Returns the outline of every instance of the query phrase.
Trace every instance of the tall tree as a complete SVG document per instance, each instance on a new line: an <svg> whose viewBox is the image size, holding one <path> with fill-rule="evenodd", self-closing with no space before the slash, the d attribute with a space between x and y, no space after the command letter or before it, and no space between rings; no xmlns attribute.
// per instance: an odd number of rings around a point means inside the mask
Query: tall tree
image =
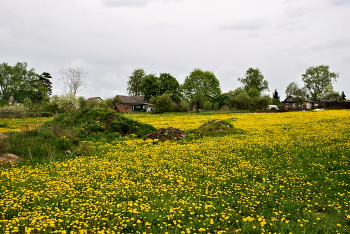
<svg viewBox="0 0 350 234"><path fill-rule="evenodd" d="M139 86L141 84L142 80L146 75L144 69L134 69L134 70L130 76L129 77L129 81L128 79L127 86L128 94L131 95L136 96L141 95L141 92Z"/></svg>
<svg viewBox="0 0 350 234"><path fill-rule="evenodd" d="M263 79L265 78L264 77L261 72L258 68L249 68L246 72L244 78L238 78L238 82L239 81L243 84L243 88L247 91L254 88L256 89L261 93L266 90L269 90L268 85L268 81Z"/></svg>
<svg viewBox="0 0 350 234"><path fill-rule="evenodd" d="M49 72L43 72L40 76L39 78L40 80L43 84L48 90L48 95L51 95L52 93L52 82L49 80L53 78L52 77Z"/></svg>
<svg viewBox="0 0 350 234"><path fill-rule="evenodd" d="M45 94L47 94L48 90L39 79L39 75L35 72L34 68L27 70L27 62L18 62L15 66L11 66L6 63L0 64L0 93L1 99L5 102L9 103L18 102L23 102L24 98L35 99L42 99Z"/></svg>
<svg viewBox="0 0 350 234"><path fill-rule="evenodd" d="M276 105L280 103L280 97L278 92L276 88L275 90L272 97L272 104Z"/></svg>
<svg viewBox="0 0 350 234"><path fill-rule="evenodd" d="M220 83L213 72L207 71L203 71L200 69L194 69L190 74L190 75L186 77L183 86L182 84L182 89L186 98L191 101L195 96L201 95L199 96L203 96L204 100L208 100L210 101L217 98L221 93L220 87Z"/></svg>
<svg viewBox="0 0 350 234"><path fill-rule="evenodd" d="M138 87L139 89L140 94L144 96L145 99L149 101L152 96L156 97L157 96L160 94L160 86L158 77L157 77L153 74L149 74L142 78L142 80Z"/></svg>
<svg viewBox="0 0 350 234"><path fill-rule="evenodd" d="M86 86L85 78L89 74L86 72L81 68L80 67L74 68L69 67L69 68L60 70L61 77L61 81L65 86L65 88L69 88L70 93L74 94L74 95L84 87Z"/></svg>
<svg viewBox="0 0 350 234"><path fill-rule="evenodd" d="M291 82L286 88L285 93L287 97L293 95L298 95L296 94L300 93L301 88L299 86L296 82Z"/></svg>
<svg viewBox="0 0 350 234"><path fill-rule="evenodd" d="M171 96L172 100L176 102L180 102L182 97L180 84L178 82L171 74L167 73L161 73L159 76L160 94L161 95L165 93L169 94Z"/></svg>
<svg viewBox="0 0 350 234"><path fill-rule="evenodd" d="M304 85L308 93L308 98L314 100L319 100L317 96L323 92L326 86L331 85L332 85L332 83L336 81L339 76L339 74L338 73L330 72L329 70L329 66L325 65L321 65L317 66L314 66L307 68L304 74L302 74L302 79L304 83Z"/></svg>
<svg viewBox="0 0 350 234"><path fill-rule="evenodd" d="M340 100L343 101L345 101L346 100L346 96L344 92L345 91L342 91Z"/></svg>

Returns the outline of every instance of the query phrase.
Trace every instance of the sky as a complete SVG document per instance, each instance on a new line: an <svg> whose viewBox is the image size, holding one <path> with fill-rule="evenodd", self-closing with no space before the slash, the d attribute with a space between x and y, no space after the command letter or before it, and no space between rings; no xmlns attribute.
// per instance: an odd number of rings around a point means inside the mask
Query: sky
<svg viewBox="0 0 350 234"><path fill-rule="evenodd" d="M85 79L86 86L76 94L79 96L108 98L127 94L127 82L134 69L142 68L149 74L171 73L181 85L187 76L196 68L213 72L219 81L222 92L227 92L243 86L237 79L242 78L250 67L259 69L269 85L270 93L277 89L282 101L285 97L285 88L292 82L297 82L301 88L304 84L300 76L311 66L328 65L331 72L339 73L339 78L333 85L335 91L342 92L350 99L350 0L168 0L15 0L8 1L0 0L0 63L5 62L12 66L19 62L28 62L28 68L34 68L37 73L48 72L52 75L53 94L62 96L66 91L61 80L60 69L82 67L88 74Z"/></svg>

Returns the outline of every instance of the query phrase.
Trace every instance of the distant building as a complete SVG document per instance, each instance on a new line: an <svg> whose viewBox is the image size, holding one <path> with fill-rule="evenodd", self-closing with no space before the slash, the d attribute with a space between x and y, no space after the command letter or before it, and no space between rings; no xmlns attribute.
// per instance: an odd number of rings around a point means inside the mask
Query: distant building
<svg viewBox="0 0 350 234"><path fill-rule="evenodd" d="M117 95L121 102L121 105L126 105L130 106L131 110L134 111L150 111L151 105L145 101L143 96L129 96Z"/></svg>

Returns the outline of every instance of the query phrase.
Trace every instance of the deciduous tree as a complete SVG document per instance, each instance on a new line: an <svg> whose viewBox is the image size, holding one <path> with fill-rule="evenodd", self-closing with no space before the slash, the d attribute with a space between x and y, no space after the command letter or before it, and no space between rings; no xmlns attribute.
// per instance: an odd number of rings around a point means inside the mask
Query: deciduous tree
<svg viewBox="0 0 350 234"><path fill-rule="evenodd" d="M186 98L191 101L195 96L199 94L203 96L204 100L207 100L212 101L212 100L217 98L221 93L220 87L220 83L213 72L207 71L203 71L200 69L194 69L190 74L190 75L186 77L183 86L182 84L182 89Z"/></svg>
<svg viewBox="0 0 350 234"><path fill-rule="evenodd" d="M239 80L243 85L243 90L244 88L247 92L248 91L254 88L260 92L258 93L261 93L266 90L270 90L268 88L268 81L263 79L265 78L264 77L261 72L258 68L249 68L246 72L244 78L238 78L238 82Z"/></svg>
<svg viewBox="0 0 350 234"><path fill-rule="evenodd" d="M146 72L143 70L145 69L134 69L134 70L130 76L129 75L129 79L127 83L127 90L129 95L137 96L142 94L139 86L141 84L142 80L146 75Z"/></svg>
<svg viewBox="0 0 350 234"><path fill-rule="evenodd" d="M145 100L147 100L147 101L153 96L157 97L160 93L160 85L158 77L157 77L153 74L149 74L142 78L142 80L140 84L139 85L139 90L140 94L144 96Z"/></svg>
<svg viewBox="0 0 350 234"><path fill-rule="evenodd" d="M34 68L27 69L27 62L18 62L15 66L11 66L5 63L0 64L0 95L2 100L6 103L23 102L27 98L33 101L42 100L45 95L48 95L49 91L40 80L40 76L35 72Z"/></svg>
<svg viewBox="0 0 350 234"><path fill-rule="evenodd" d="M76 95L76 93L86 86L85 78L89 74L86 72L81 68L80 67L74 68L69 67L69 68L60 70L61 77L61 81L65 86L65 88L69 87L69 93L71 93L74 95Z"/></svg>
<svg viewBox="0 0 350 234"><path fill-rule="evenodd" d="M314 100L319 100L318 95L322 93L327 85L332 85L332 83L336 81L339 76L339 74L334 72L330 72L329 70L329 66L324 65L320 65L318 66L314 66L307 68L304 74L302 74L302 79L304 83L304 85L308 93L307 94L309 99Z"/></svg>
<svg viewBox="0 0 350 234"><path fill-rule="evenodd" d="M159 75L160 95L161 95L165 93L169 94L171 96L172 100L176 102L180 102L182 97L181 89L180 85L176 79L171 74L167 73L162 73Z"/></svg>

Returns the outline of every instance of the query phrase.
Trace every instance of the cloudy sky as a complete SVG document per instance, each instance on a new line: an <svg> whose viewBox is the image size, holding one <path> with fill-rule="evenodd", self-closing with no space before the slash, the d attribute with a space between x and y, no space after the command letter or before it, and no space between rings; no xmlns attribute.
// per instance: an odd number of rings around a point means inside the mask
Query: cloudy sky
<svg viewBox="0 0 350 234"><path fill-rule="evenodd" d="M310 66L329 65L331 71L339 73L339 80L333 85L336 91L345 91L346 96L350 99L350 0L168 0L15 0L8 1L0 0L0 63L6 62L12 65L19 61L26 61L29 68L34 68L37 73L49 72L53 77L54 94L63 94L64 90L60 78L59 69L80 67L89 73L86 79L87 87L79 92L78 96L107 98L120 94L127 94L126 85L128 78L134 69L142 68L148 73L170 73L182 84L186 76L195 68L212 71L220 81L222 91L226 92L242 85L236 78L243 77L248 67L259 68L267 81L272 92L275 88L284 100L286 86L294 81L303 86L301 75Z"/></svg>

